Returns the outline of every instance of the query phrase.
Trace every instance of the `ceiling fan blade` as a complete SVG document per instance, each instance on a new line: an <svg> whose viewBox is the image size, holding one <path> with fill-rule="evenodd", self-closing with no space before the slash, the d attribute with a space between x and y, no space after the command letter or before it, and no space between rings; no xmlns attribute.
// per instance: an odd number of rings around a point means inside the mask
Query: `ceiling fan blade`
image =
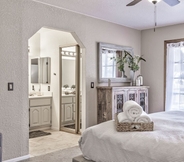
<svg viewBox="0 0 184 162"><path fill-rule="evenodd" d="M125 6L132 6L140 2L141 1L143 0L135 0L130 3Z"/></svg>
<svg viewBox="0 0 184 162"><path fill-rule="evenodd" d="M164 2L171 6L174 6L180 3L180 1L178 0L163 0Z"/></svg>

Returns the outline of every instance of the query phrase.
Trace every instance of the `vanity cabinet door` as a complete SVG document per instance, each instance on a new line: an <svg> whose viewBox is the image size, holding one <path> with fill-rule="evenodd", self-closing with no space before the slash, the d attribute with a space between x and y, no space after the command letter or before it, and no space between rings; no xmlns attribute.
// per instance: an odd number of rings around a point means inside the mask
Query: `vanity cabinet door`
<svg viewBox="0 0 184 162"><path fill-rule="evenodd" d="M72 108L72 104L66 104L64 105L65 113L64 120L65 122L70 121L72 121L72 117L73 113L71 112L73 112Z"/></svg>
<svg viewBox="0 0 184 162"><path fill-rule="evenodd" d="M41 107L42 111L42 125L49 124L50 124L51 120L50 121L51 117L50 118L51 114L50 112L52 112L50 110L50 106L43 106Z"/></svg>
<svg viewBox="0 0 184 162"><path fill-rule="evenodd" d="M61 125L64 121L64 104L62 104L62 117L61 120L62 122Z"/></svg>
<svg viewBox="0 0 184 162"><path fill-rule="evenodd" d="M41 113L41 107L33 107L35 108L30 108L30 127L36 126L40 126L42 122L41 119L42 118Z"/></svg>
<svg viewBox="0 0 184 162"><path fill-rule="evenodd" d="M73 116L72 120L75 121L75 104L73 104Z"/></svg>

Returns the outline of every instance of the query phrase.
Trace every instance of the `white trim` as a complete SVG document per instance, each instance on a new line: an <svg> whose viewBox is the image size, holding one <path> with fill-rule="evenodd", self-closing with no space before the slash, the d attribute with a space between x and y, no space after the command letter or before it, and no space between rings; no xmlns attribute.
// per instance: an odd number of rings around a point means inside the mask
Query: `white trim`
<svg viewBox="0 0 184 162"><path fill-rule="evenodd" d="M12 159L4 161L2 162L15 162L23 160L30 158L30 155L26 155L24 156L23 156Z"/></svg>
<svg viewBox="0 0 184 162"><path fill-rule="evenodd" d="M135 28L134 28L130 26L126 25L113 21L101 18L88 14L72 10L68 9L64 7L53 5L49 3L44 2L37 0L31 0L37 3L43 4L49 6L64 10L74 13L82 15L96 19L104 21L115 24L126 27L133 29L135 29ZM145 29L140 29L136 28L136 31L137 30L142 31L140 30L144 30Z"/></svg>
<svg viewBox="0 0 184 162"><path fill-rule="evenodd" d="M51 130L60 131L57 127L51 127Z"/></svg>

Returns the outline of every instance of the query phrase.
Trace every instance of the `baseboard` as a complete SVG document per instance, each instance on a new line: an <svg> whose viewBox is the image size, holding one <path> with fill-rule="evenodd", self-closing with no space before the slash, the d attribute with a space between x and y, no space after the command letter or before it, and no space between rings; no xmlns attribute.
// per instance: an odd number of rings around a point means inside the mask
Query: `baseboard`
<svg viewBox="0 0 184 162"><path fill-rule="evenodd" d="M4 162L16 162L30 158L30 155L27 155L19 157L16 158L3 161Z"/></svg>
<svg viewBox="0 0 184 162"><path fill-rule="evenodd" d="M59 129L55 127L51 127L51 130L59 131Z"/></svg>

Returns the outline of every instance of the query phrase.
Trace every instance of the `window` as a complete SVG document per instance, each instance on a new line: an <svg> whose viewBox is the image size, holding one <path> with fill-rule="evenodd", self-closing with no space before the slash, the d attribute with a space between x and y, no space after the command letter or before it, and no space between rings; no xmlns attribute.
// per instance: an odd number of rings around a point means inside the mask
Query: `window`
<svg viewBox="0 0 184 162"><path fill-rule="evenodd" d="M115 78L116 76L116 62L112 59L110 58L116 57L116 51L106 49L102 49L102 77L105 78Z"/></svg>
<svg viewBox="0 0 184 162"><path fill-rule="evenodd" d="M184 110L184 41L179 41L181 42L173 43L167 43L166 64L166 93L165 110Z"/></svg>

